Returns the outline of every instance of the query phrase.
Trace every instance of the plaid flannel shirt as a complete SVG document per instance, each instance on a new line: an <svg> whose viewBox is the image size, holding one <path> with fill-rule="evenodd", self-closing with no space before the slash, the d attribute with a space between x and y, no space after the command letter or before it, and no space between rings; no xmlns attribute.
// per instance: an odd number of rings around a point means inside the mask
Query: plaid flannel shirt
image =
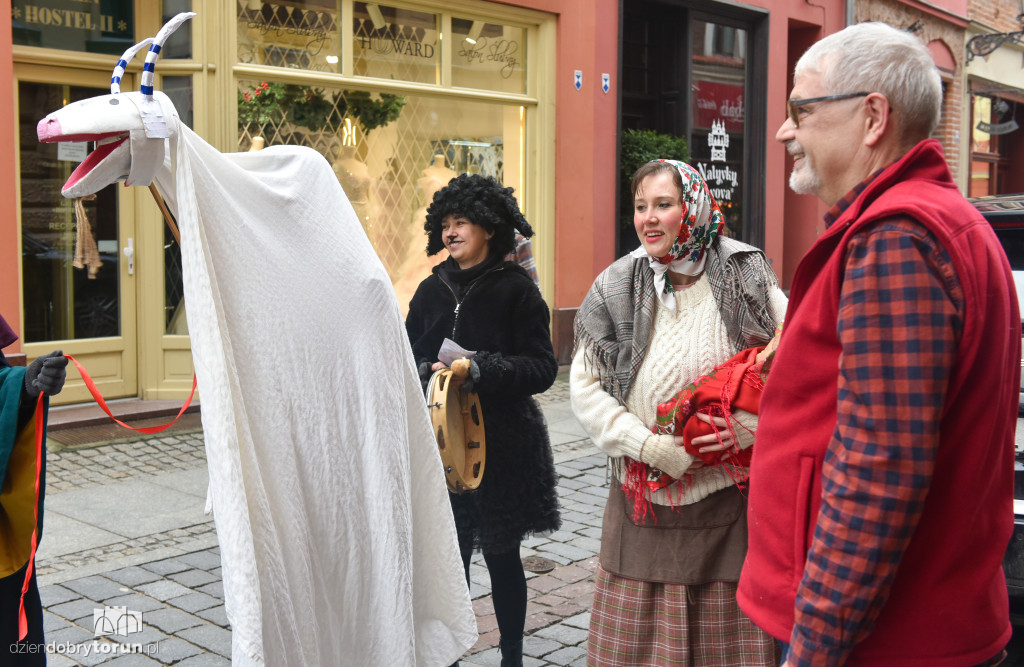
<svg viewBox="0 0 1024 667"><path fill-rule="evenodd" d="M939 441L939 426L948 380L962 330L965 298L947 252L924 226L907 216L878 221L856 234L847 247L837 326L842 348L838 378L837 424L823 462L822 503L796 601L796 621L787 660L798 667L842 664L855 644L868 635L888 598L894 575L919 519L932 478ZM833 223L876 175L872 175L833 207L826 217L826 225Z"/></svg>

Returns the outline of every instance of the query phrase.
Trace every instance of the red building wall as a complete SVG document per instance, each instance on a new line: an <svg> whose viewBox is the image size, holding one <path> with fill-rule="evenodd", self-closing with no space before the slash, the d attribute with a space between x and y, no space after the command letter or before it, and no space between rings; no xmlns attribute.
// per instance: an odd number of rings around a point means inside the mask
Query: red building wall
<svg viewBox="0 0 1024 667"><path fill-rule="evenodd" d="M13 103L14 95L11 10L11 0L0 0L0 91L7 90L7 102L0 105L0 162L0 218L3 222L0 226L0 313L17 333L21 332L19 290L19 246L17 225L13 223L16 219L15 160L15 120ZM6 353L20 349L20 343L15 343Z"/></svg>

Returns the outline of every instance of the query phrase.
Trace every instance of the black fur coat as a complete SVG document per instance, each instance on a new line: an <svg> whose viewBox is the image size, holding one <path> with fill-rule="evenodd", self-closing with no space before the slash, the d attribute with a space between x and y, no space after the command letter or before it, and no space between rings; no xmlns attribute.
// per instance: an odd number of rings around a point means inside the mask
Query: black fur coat
<svg viewBox="0 0 1024 667"><path fill-rule="evenodd" d="M461 546L480 548L487 553L503 553L516 547L528 534L557 529L560 524L555 471L546 425L541 410L532 396L551 387L558 369L550 336L548 308L535 284L525 271L515 263L491 260L461 272L450 257L420 284L411 301L406 326L418 366L433 363L445 336L464 348L475 351L480 373L474 387L480 397L486 436L486 463L482 482L475 492L450 496Z"/></svg>

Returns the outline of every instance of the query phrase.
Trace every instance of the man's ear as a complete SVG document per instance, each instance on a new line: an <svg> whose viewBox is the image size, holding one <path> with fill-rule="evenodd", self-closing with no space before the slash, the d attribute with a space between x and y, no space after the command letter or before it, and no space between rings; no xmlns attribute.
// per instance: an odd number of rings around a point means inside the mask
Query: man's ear
<svg viewBox="0 0 1024 667"><path fill-rule="evenodd" d="M866 115L865 122L865 135L864 140L866 145L874 147L891 127L892 120L890 103L886 97L880 93L870 93L863 102Z"/></svg>

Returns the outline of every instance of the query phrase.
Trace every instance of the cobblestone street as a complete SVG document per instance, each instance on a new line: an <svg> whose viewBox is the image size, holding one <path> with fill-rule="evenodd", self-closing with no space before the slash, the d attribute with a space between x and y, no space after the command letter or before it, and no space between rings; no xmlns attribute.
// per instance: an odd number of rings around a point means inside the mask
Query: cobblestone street
<svg viewBox="0 0 1024 667"><path fill-rule="evenodd" d="M56 448L48 454L45 529L36 564L44 608L47 644L57 649L49 655L49 665L179 665L193 667L230 664L231 632L225 614L216 534L211 516L204 514L207 479L202 431L183 431L80 448ZM557 467L563 524L562 529L545 537L534 537L522 544L529 589L524 665L583 665L603 507L607 491L603 454L598 454L570 412L567 381L562 377L539 399L547 419ZM471 565L471 592L481 638L460 663L469 666L499 665L497 627L490 598L489 577L478 554ZM142 614L142 631L130 635L125 646L94 634L94 613L106 607L119 607Z"/></svg>

